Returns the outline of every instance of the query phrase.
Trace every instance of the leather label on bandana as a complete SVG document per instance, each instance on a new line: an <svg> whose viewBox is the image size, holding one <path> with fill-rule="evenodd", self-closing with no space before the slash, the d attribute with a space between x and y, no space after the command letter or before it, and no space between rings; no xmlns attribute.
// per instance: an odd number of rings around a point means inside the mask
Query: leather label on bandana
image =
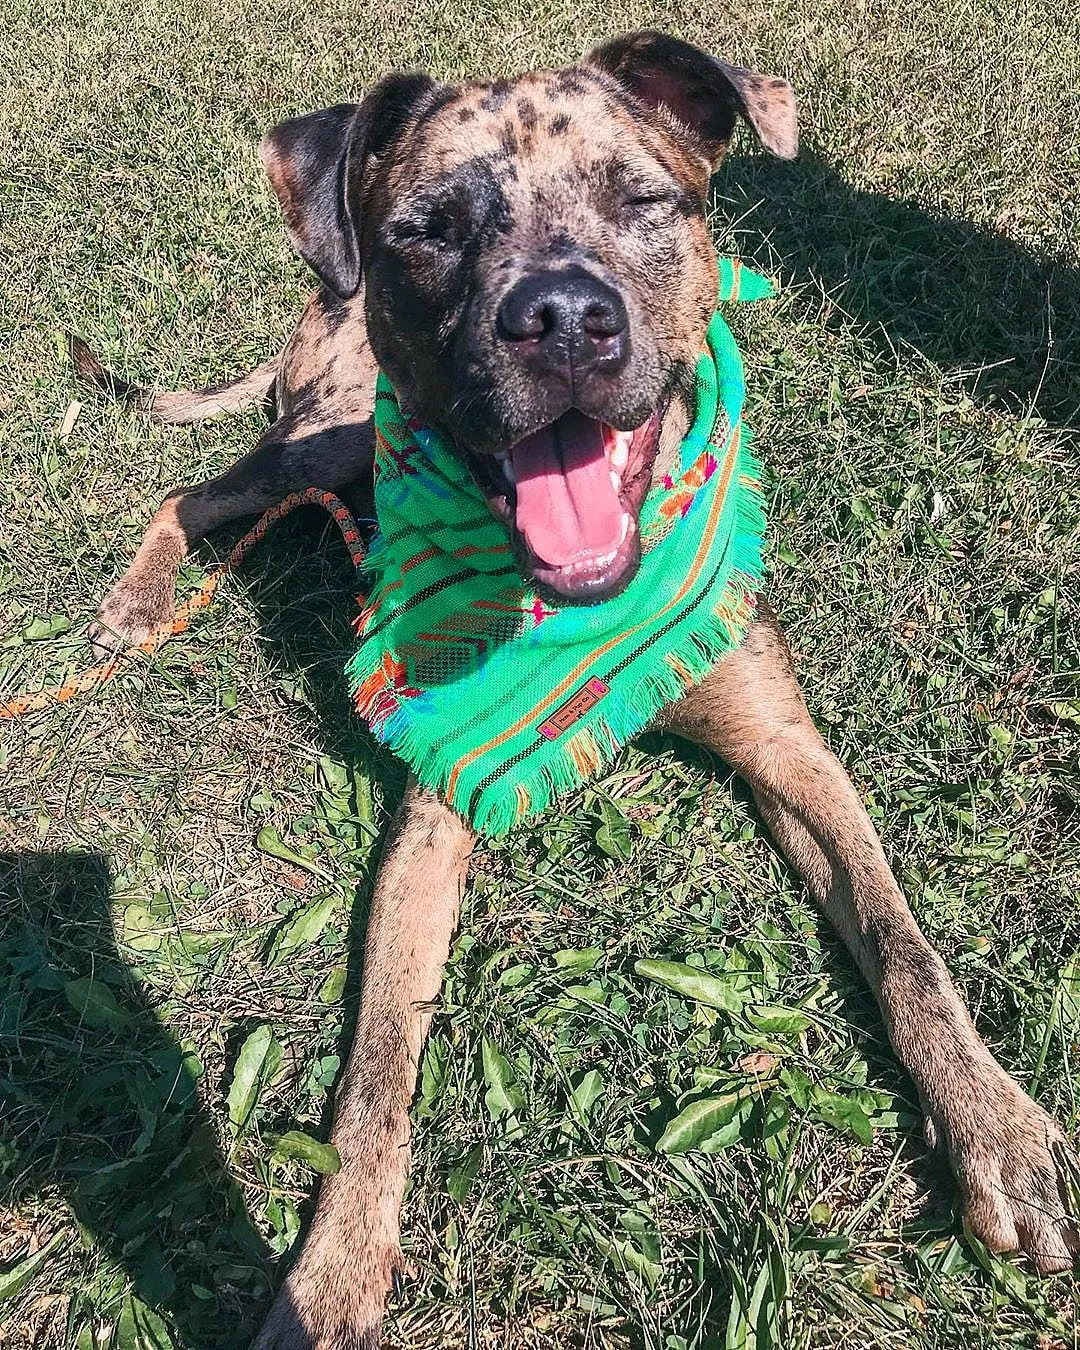
<svg viewBox="0 0 1080 1350"><path fill-rule="evenodd" d="M538 731L546 740L554 740L569 729L600 701L609 691L609 687L600 678L592 677L549 717L539 724Z"/></svg>

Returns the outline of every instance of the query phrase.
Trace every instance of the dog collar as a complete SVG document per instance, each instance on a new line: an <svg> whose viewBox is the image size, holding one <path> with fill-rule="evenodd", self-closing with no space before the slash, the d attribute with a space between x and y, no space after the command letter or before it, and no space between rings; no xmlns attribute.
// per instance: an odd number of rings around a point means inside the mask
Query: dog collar
<svg viewBox="0 0 1080 1350"><path fill-rule="evenodd" d="M379 529L367 563L375 581L356 624L360 645L346 668L355 707L375 736L403 758L421 783L437 792L479 832L498 836L604 770L623 746L743 641L761 580L764 519L759 472L742 419L745 385L741 356L720 311L715 312L696 371L697 407L693 425L682 441L677 467L648 492L639 515L643 554L638 571L621 594L593 606L551 603L525 582L513 560L508 528L494 517L464 464L445 438L404 415L388 379L380 372L376 390L375 506ZM719 301L752 300L774 293L768 280L730 258L720 263Z"/></svg>

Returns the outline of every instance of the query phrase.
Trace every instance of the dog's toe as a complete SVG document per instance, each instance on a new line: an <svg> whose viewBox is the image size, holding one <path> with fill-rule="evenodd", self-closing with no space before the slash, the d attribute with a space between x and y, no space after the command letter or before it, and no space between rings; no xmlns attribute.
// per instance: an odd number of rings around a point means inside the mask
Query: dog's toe
<svg viewBox="0 0 1080 1350"><path fill-rule="evenodd" d="M1069 1182L1078 1165L1060 1127L1000 1069L978 1097L979 1109L966 1112L963 1128L948 1127L950 1151L965 1197L964 1218L972 1233L996 1253L1020 1252L1027 1256L1039 1274L1048 1275L1070 1268L1080 1253L1080 1237Z"/></svg>
<svg viewBox="0 0 1080 1350"><path fill-rule="evenodd" d="M88 629L88 639L98 659L105 661L122 649L142 643L155 631L171 619L174 605L174 589L154 580L144 580L129 574L118 581L101 604L97 617Z"/></svg>

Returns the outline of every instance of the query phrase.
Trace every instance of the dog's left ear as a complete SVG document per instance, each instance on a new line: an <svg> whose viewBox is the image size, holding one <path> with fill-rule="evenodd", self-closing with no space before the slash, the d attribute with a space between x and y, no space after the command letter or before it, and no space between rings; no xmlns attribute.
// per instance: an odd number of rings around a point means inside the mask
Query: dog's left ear
<svg viewBox="0 0 1080 1350"><path fill-rule="evenodd" d="M743 116L754 130L765 149L780 158L791 159L797 155L798 139L794 93L787 81L723 62L694 46L657 32L643 31L612 40L591 51L584 61L609 73L648 107L666 107L691 133L700 144L712 167L716 168L725 153L733 133L737 115Z"/></svg>
<svg viewBox="0 0 1080 1350"><path fill-rule="evenodd" d="M386 76L367 93L360 104L343 104L286 121L269 130L260 146L260 157L282 209L287 231L298 252L328 287L343 298L355 293L361 280L360 215L363 178L369 160L388 151L420 104L438 87L431 78L418 72Z"/></svg>

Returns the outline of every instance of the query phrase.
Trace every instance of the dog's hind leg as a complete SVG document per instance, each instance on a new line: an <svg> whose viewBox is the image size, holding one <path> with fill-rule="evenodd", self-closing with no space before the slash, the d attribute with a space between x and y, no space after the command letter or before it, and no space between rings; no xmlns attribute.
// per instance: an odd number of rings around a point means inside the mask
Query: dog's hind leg
<svg viewBox="0 0 1080 1350"><path fill-rule="evenodd" d="M771 833L848 946L879 1001L896 1052L916 1086L926 1115L928 1137L946 1147L963 1194L965 1217L973 1232L995 1251L1024 1250L1042 1273L1067 1268L1080 1249L1080 1239L1068 1196L1065 1173L1074 1166L1061 1130L998 1064L983 1043L943 963L920 930L888 866L879 840L853 785L810 721L796 682L786 640L767 610L752 628L741 649L725 658L710 676L670 711L667 727L719 753L749 784Z"/></svg>
<svg viewBox="0 0 1080 1350"><path fill-rule="evenodd" d="M457 919L474 835L440 800L411 783L392 829L374 888L365 952L361 1007L348 1063L337 1090L332 1140L341 1157L341 1171L323 1180L316 1212L303 1249L276 1298L255 1350L376 1350L386 1295L403 1270L399 1244L399 1212L410 1161L409 1111L421 1051L442 981L442 972Z"/></svg>
<svg viewBox="0 0 1080 1350"><path fill-rule="evenodd" d="M89 636L102 657L124 645L136 644L173 615L178 568L191 549L207 533L236 519L261 513L292 492L311 486L337 492L356 480L370 482L374 443L371 419L360 415L357 422L314 425L298 416L285 415L266 430L255 449L218 478L176 490L167 497L150 522L130 567L105 596Z"/></svg>
<svg viewBox="0 0 1080 1350"><path fill-rule="evenodd" d="M192 547L210 531L243 517L259 514L295 491L310 487L339 492L354 482L370 490L374 446L373 415L377 366L367 341L362 293L343 301L323 289L312 295L280 357L237 381L192 393L148 394L107 373L79 341L71 345L79 371L99 387L155 413L161 420L186 421L243 406L273 382L278 419L264 432L254 450L218 478L171 492L151 521L130 568L105 597L89 636L102 658L119 647L140 642L174 613L176 572Z"/></svg>

